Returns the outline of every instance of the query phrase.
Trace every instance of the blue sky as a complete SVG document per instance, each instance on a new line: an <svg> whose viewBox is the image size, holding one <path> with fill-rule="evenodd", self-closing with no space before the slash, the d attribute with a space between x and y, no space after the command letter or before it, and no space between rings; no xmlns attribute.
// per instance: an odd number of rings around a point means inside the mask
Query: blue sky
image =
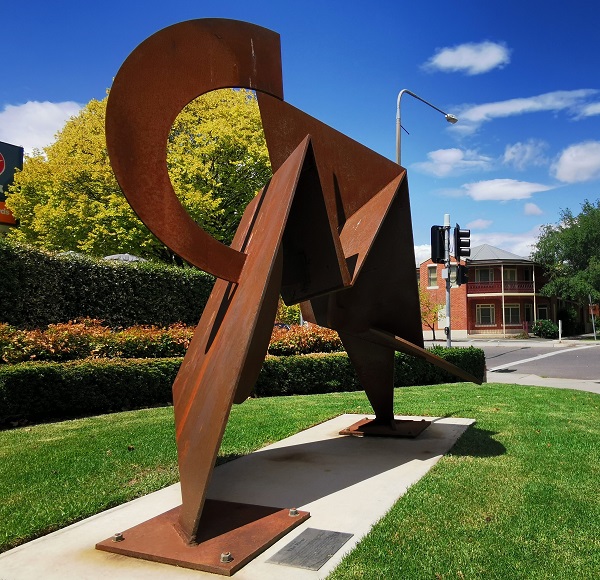
<svg viewBox="0 0 600 580"><path fill-rule="evenodd" d="M147 36L168 25L193 18L220 17L251 21L281 34L285 100L388 157L395 160L395 123L397 95L406 88L460 119L456 125L447 124L442 115L407 94L402 99L402 124L409 133L402 136L402 163L408 170L417 261L428 258L430 225L443 223L444 214L472 231L472 244L487 243L527 256L542 224L557 223L561 209L570 208L577 214L584 199L600 199L600 4L595 0L543 0L371 1L204 1L106 0L101 3L33 0L25 4L0 0L3 28L0 91L0 139L29 149L49 144L66 119L92 98L102 99L123 60Z"/></svg>

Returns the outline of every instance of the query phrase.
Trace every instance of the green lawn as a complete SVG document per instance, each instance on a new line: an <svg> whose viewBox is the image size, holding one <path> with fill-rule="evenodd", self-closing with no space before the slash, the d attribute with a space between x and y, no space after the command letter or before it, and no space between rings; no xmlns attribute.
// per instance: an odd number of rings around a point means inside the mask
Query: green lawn
<svg viewBox="0 0 600 580"><path fill-rule="evenodd" d="M495 384L458 384L403 388L396 391L396 413L470 417L478 420L429 474L409 490L333 574L333 579L358 578L424 579L475 578L522 579L551 578L580 579L600 577L600 396L586 392ZM178 480L171 408L163 408L116 414L0 432L0 549L5 549ZM343 412L369 413L370 408L363 393L340 393L324 395L255 399L234 407L221 450L221 461L232 459Z"/></svg>

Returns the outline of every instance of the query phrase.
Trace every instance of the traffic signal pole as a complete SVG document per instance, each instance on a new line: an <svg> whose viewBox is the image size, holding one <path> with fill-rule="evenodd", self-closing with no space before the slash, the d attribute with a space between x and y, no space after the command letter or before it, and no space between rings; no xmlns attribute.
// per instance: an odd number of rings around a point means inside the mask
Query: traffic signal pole
<svg viewBox="0 0 600 580"><path fill-rule="evenodd" d="M446 303L445 308L446 320L444 328L447 340L447 347L451 347L451 258L450 249L451 245L450 220L450 214L444 214L444 226L435 225L431 227L431 261L436 264L443 263L445 267L441 274L446 283ZM456 282L457 286L468 282L467 270L465 266L461 266L460 262L461 258L470 256L470 230L466 229L461 229L457 223L453 233L454 243L454 254L457 262L456 271Z"/></svg>
<svg viewBox="0 0 600 580"><path fill-rule="evenodd" d="M444 273L446 284L446 324L445 328L446 338L446 345L449 349L451 346L451 304L450 299L451 281L450 270L451 272L450 253L450 214L444 214L445 253L445 275Z"/></svg>

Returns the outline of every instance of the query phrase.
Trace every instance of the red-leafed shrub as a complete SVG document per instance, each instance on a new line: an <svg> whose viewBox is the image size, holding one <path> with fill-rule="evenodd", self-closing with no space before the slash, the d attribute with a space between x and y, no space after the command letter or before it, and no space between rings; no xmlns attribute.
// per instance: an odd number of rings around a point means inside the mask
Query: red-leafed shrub
<svg viewBox="0 0 600 580"><path fill-rule="evenodd" d="M303 326L290 326L288 330L284 328L274 328L269 346L268 353L272 355L279 356L344 351L343 347L337 332L316 325L310 324Z"/></svg>
<svg viewBox="0 0 600 580"><path fill-rule="evenodd" d="M193 335L194 328L181 324L175 324L165 328L150 326L137 326L113 331L97 320L83 320L60 324L49 325L46 329L20 330L5 324L0 324L0 362L11 364L30 361L53 361L58 362L88 358L155 358L184 356Z"/></svg>
<svg viewBox="0 0 600 580"><path fill-rule="evenodd" d="M136 326L112 331L99 320L86 320L50 325L45 329L25 330L15 328L6 324L0 324L0 363L11 364L32 361L49 361L60 362L88 358L161 358L185 355L194 332L194 327L182 324L174 324L166 328L151 326ZM343 347L336 332L314 325L274 328L268 353L277 356L342 351Z"/></svg>

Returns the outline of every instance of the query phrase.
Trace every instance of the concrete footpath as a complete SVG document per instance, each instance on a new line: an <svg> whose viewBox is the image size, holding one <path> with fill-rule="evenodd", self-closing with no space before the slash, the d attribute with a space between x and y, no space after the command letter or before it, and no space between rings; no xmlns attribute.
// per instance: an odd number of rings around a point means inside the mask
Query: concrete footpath
<svg viewBox="0 0 600 580"><path fill-rule="evenodd" d="M587 391L600 394L600 381L568 379L541 377L537 375L524 373L520 373L517 371L502 369L500 370L487 372L487 382L526 385Z"/></svg>
<svg viewBox="0 0 600 580"><path fill-rule="evenodd" d="M293 507L310 512L309 518L236 573L234 577L240 580L314 580L326 577L340 561L409 488L429 471L475 420L454 417L428 418L432 424L415 439L340 436L338 432L366 416L342 415L215 469L207 497L212 499L289 508ZM96 543L129 528L181 504L180 486L175 485L99 514L0 555L0 580L61 580L70 579L85 580L216 579L218 575L123 556L93 549ZM290 546L292 542L302 548L301 540L295 539L304 532L326 534L330 532L339 533L348 539L341 546L327 549L315 569L302 568L303 559L313 557L311 544L298 551L297 564L286 566L269 559L276 554L294 552ZM229 548L235 559L236 545ZM409 417L419 421L423 417Z"/></svg>
<svg viewBox="0 0 600 580"><path fill-rule="evenodd" d="M509 363L503 368L487 371L487 382L527 385L587 391L600 394L600 376L595 380L584 380L542 377L537 375L520 372L516 363L513 369ZM477 347L490 346L509 347L550 348L563 349L586 346L599 348L598 354L600 358L600 341L573 339L553 340L532 338L528 339L476 338L478 339L460 340L452 341L452 347ZM445 346L445 342L437 341L426 341L426 347L437 345Z"/></svg>
<svg viewBox="0 0 600 580"><path fill-rule="evenodd" d="M586 335L586 339L577 337L563 338L562 340L554 339L545 339L534 337L524 339L493 337L486 338L482 337L463 339L451 339L452 347L487 346L499 346L506 347L525 346L531 348L566 348L578 346L596 346L600 347L600 339L595 341ZM446 346L446 339L433 341L427 339L425 342L426 347L437 346Z"/></svg>

